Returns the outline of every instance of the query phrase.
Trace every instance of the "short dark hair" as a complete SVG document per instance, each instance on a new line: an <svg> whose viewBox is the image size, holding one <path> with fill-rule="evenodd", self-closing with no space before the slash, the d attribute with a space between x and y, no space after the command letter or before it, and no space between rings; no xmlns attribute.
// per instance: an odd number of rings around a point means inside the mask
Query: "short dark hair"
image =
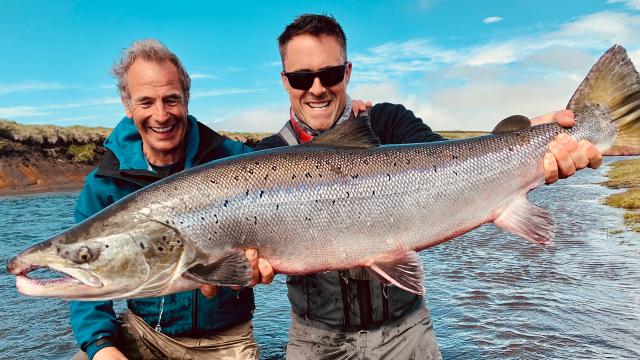
<svg viewBox="0 0 640 360"><path fill-rule="evenodd" d="M286 48L288 42L296 36L308 34L316 37L322 35L332 36L336 38L343 52L345 62L347 58L346 54L347 50L346 37L342 28L333 16L329 15L309 14L304 14L297 17L291 24L287 25L283 32L278 38L280 56L284 67L284 55Z"/></svg>

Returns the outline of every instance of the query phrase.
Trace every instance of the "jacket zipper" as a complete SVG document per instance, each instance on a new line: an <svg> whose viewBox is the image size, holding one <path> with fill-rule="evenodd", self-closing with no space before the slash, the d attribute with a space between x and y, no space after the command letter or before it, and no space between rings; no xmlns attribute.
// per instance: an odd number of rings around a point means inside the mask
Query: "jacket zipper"
<svg viewBox="0 0 640 360"><path fill-rule="evenodd" d="M198 289L194 289L196 290L193 290L193 297L192 318L192 336L197 336L198 326Z"/></svg>

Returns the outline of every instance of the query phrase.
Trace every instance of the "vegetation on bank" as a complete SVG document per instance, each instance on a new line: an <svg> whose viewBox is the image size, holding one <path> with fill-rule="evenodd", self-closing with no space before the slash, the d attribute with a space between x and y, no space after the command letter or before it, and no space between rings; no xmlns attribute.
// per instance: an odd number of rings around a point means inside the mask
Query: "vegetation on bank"
<svg viewBox="0 0 640 360"><path fill-rule="evenodd" d="M617 161L611 164L607 175L610 179L602 183L610 188L622 189L626 189L626 191L608 196L604 200L605 205L621 208L626 210L623 218L625 224L635 231L640 233L640 159L625 160Z"/></svg>

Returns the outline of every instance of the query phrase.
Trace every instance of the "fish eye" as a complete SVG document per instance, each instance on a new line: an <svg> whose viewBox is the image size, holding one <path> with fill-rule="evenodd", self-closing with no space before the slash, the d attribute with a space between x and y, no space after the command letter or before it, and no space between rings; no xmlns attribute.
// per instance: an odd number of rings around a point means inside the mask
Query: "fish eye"
<svg viewBox="0 0 640 360"><path fill-rule="evenodd" d="M77 251L75 259L73 259L76 263L80 264L89 262L94 260L98 257L99 253L100 252L92 251L89 247L85 246L81 246Z"/></svg>

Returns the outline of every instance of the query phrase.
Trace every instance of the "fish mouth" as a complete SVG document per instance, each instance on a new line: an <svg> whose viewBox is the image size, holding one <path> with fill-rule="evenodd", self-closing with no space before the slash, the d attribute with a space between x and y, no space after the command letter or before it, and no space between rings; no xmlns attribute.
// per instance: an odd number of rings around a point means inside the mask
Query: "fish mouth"
<svg viewBox="0 0 640 360"><path fill-rule="evenodd" d="M11 260L7 267L8 272L16 276L16 288L22 294L30 296L41 296L61 298L65 299L78 298L78 294L89 293L94 292L103 287L103 283L96 277L84 269L70 268L66 268L55 266L44 266L32 264L28 264L16 257Z"/></svg>

